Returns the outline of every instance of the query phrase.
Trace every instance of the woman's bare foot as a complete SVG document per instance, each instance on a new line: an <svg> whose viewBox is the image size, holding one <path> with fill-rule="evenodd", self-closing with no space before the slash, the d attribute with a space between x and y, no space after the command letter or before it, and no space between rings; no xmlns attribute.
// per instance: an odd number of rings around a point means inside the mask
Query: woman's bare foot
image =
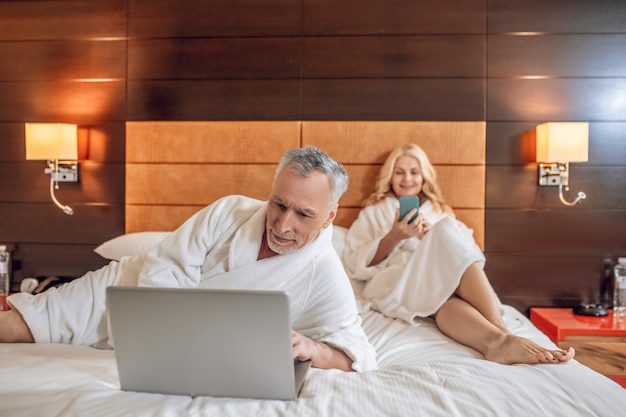
<svg viewBox="0 0 626 417"><path fill-rule="evenodd" d="M574 358L575 352L571 346L568 350L556 349L548 349L543 347L528 339L524 338L508 333L506 333L493 342L486 351L485 358L488 360L504 364L522 363L527 364L552 363L564 363Z"/></svg>

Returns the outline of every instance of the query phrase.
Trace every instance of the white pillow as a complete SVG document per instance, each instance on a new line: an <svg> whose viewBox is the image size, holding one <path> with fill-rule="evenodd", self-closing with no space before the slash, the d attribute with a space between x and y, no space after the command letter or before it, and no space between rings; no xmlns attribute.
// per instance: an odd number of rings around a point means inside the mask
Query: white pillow
<svg viewBox="0 0 626 417"><path fill-rule="evenodd" d="M98 246L94 251L106 259L119 261L124 256L145 255L155 246L168 236L172 232L164 232L151 231L147 232L138 232L121 235L107 241ZM345 246L345 238L348 229L344 227L333 225L333 245L338 253L341 254Z"/></svg>
<svg viewBox="0 0 626 417"><path fill-rule="evenodd" d="M145 255L156 245L173 232L163 232L152 231L148 232L139 232L126 234L118 236L103 243L93 250L105 259L118 261L124 256L128 256Z"/></svg>

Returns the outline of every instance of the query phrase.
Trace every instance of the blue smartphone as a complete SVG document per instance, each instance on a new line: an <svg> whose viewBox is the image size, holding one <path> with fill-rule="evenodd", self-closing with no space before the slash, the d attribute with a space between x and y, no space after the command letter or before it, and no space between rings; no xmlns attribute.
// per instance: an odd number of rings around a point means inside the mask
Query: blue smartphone
<svg viewBox="0 0 626 417"><path fill-rule="evenodd" d="M416 219L419 212L419 196L403 196L399 198L400 206L400 213L399 220L402 220L410 211L414 209L418 209L418 212L413 216L411 218L408 223L412 223Z"/></svg>

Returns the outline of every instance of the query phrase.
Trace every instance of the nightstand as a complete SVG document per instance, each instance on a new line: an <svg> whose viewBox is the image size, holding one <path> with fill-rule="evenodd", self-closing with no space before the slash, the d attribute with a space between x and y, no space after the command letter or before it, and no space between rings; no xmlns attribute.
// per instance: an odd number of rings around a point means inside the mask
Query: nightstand
<svg viewBox="0 0 626 417"><path fill-rule="evenodd" d="M565 349L571 346L576 350L575 360L607 376L626 388L626 317L614 322L611 309L608 316L598 317L575 315L571 308L530 308L530 321L560 347Z"/></svg>

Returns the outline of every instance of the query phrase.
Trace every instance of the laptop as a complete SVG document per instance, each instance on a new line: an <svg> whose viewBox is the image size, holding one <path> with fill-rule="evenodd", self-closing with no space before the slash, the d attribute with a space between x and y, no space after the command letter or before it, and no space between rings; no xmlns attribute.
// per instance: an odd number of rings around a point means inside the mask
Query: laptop
<svg viewBox="0 0 626 417"><path fill-rule="evenodd" d="M261 399L292 400L298 397L311 361L299 362L292 357L292 335L288 294L277 291L154 288L150 287L115 287L107 287L107 303L121 390L177 395L256 398Z"/></svg>

